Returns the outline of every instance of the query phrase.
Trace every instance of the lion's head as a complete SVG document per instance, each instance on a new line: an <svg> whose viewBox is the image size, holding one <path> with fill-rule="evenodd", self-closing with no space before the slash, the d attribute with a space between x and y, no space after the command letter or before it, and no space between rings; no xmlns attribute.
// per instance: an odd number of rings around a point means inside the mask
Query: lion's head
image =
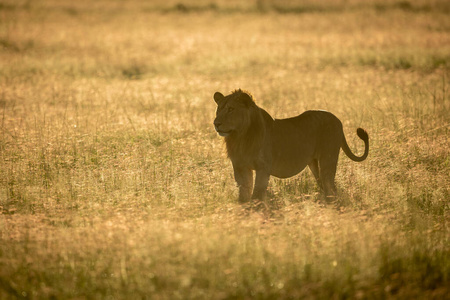
<svg viewBox="0 0 450 300"><path fill-rule="evenodd" d="M219 135L225 137L237 135L237 134L246 132L251 123L251 112L256 106L255 102L250 94L239 89L233 92L232 94L225 96L219 92L214 93L214 99L217 104L218 105L214 122L215 129Z"/></svg>

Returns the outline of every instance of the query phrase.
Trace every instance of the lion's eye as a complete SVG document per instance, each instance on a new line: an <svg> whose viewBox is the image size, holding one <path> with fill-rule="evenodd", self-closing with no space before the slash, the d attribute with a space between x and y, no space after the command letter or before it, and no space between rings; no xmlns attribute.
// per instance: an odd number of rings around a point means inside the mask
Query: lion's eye
<svg viewBox="0 0 450 300"><path fill-rule="evenodd" d="M227 112L229 112L229 113L233 111L235 109L232 107L228 107Z"/></svg>

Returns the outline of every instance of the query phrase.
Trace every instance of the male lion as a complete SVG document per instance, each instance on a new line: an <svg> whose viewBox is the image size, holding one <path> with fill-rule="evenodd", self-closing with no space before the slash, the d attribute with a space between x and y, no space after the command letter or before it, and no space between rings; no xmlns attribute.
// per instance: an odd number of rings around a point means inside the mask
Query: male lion
<svg viewBox="0 0 450 300"><path fill-rule="evenodd" d="M239 89L226 96L217 91L214 95L214 99L218 106L214 123L215 129L219 135L225 137L227 152L233 166L235 179L239 188L239 202L247 202L250 198L253 186L253 169L256 174L254 191L251 198L264 201L270 175L282 178L286 178L296 175L308 165L320 186L324 191L326 196L336 196L336 190L334 182L340 147L348 157L354 161L364 161L368 155L369 147L369 140L367 132L361 128L357 128L357 135L364 141L365 147L364 154L359 157L354 155L349 148L344 135L342 124L338 118L329 112L318 110L307 111L295 117L284 119L274 119L263 109L257 106L250 94Z"/></svg>

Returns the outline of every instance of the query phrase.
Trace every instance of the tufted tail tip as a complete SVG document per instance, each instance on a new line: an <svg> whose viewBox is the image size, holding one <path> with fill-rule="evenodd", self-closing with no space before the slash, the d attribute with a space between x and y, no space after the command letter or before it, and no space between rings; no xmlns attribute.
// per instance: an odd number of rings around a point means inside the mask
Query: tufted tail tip
<svg viewBox="0 0 450 300"><path fill-rule="evenodd" d="M357 130L357 134L361 139L365 141L368 140L369 136L368 138L368 134L367 131L362 128L358 128Z"/></svg>

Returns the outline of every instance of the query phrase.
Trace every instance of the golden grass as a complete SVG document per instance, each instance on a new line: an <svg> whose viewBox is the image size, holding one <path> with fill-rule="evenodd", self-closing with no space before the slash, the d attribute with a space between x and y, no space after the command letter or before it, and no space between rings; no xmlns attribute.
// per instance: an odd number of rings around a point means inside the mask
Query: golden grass
<svg viewBox="0 0 450 300"><path fill-rule="evenodd" d="M206 299L239 298L442 298L449 293L450 274L449 227L449 69L450 38L449 5L444 1L327 1L319 4L307 1L197 1L185 2L95 1L46 1L0 1L0 298L202 298ZM215 134L212 124L216 107L211 98L215 91L227 92L238 87L252 91L258 103L277 118L289 117L309 109L327 109L341 118L351 149L363 149L355 133L356 126L367 129L372 143L368 160L358 164L341 155L337 176L339 204L326 206L321 205L319 192L308 170L289 180L270 179L271 211L252 210L237 204L237 190L221 138Z"/></svg>

